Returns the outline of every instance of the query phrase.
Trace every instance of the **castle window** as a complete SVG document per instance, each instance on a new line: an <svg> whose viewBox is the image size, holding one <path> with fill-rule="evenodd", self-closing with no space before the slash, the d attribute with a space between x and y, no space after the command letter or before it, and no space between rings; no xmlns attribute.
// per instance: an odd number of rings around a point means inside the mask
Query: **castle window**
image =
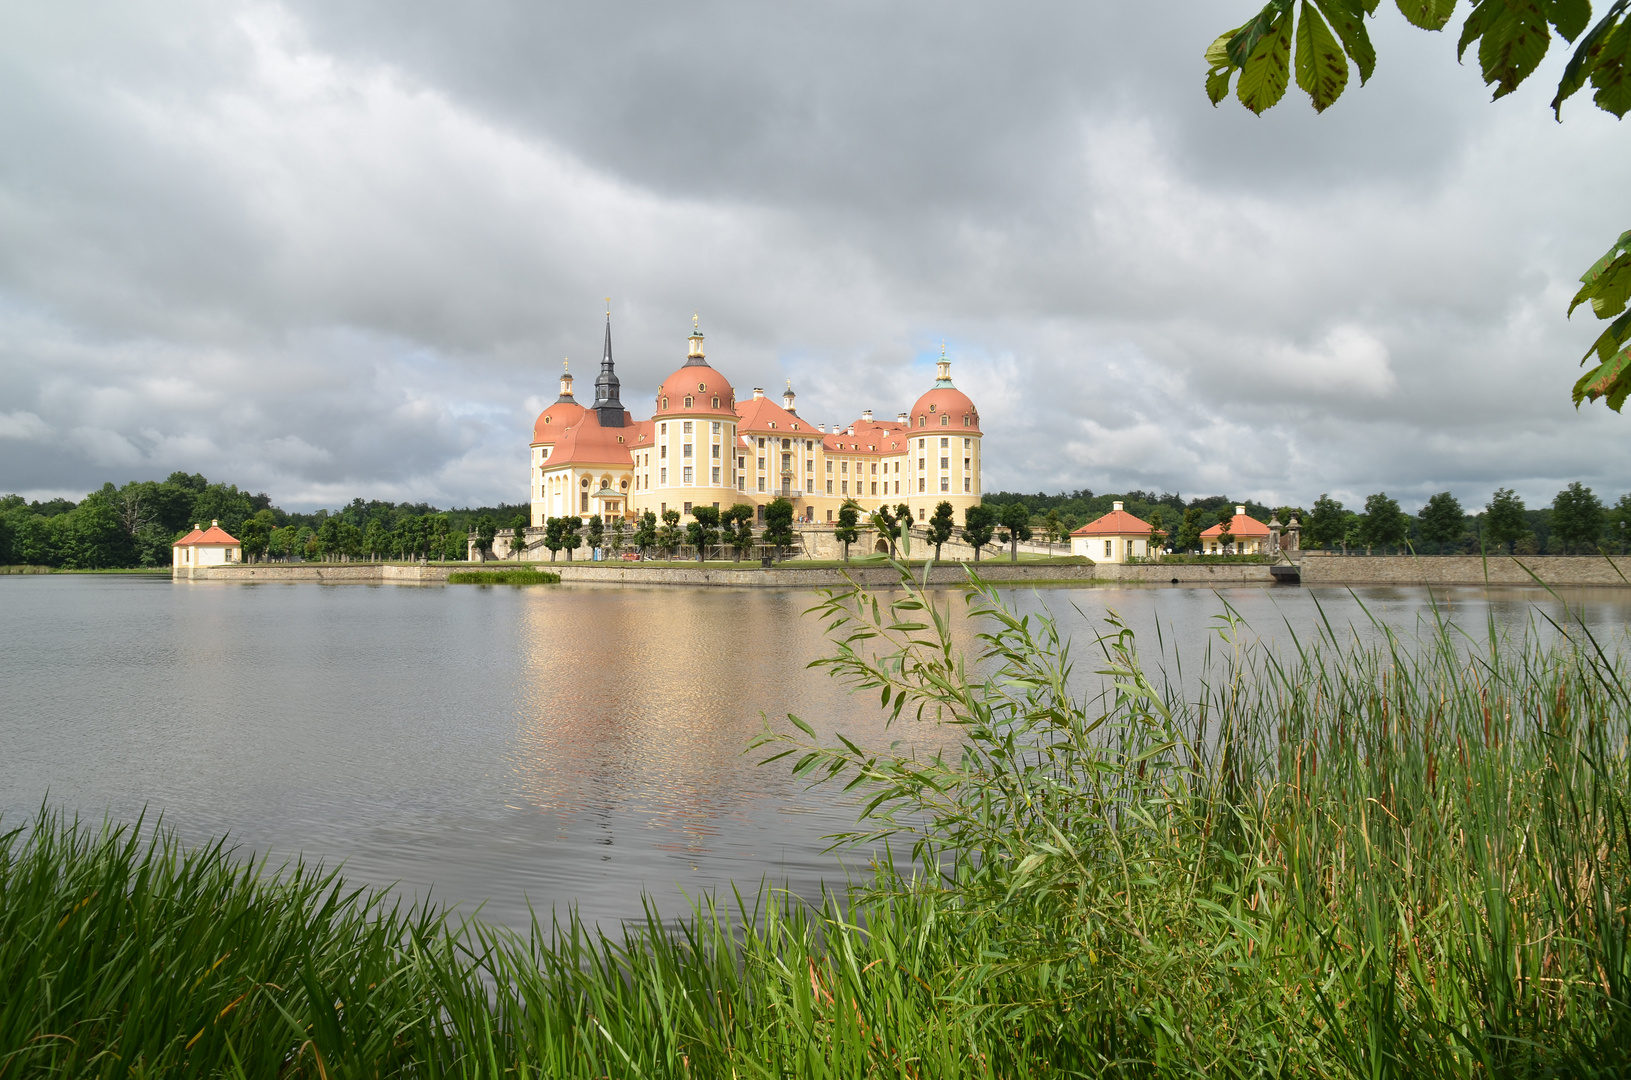
<svg viewBox="0 0 1631 1080"><path fill-rule="evenodd" d="M765 486L766 482L765 478L762 476L758 477L757 486L758 491L763 492L766 490Z"/></svg>
<svg viewBox="0 0 1631 1080"><path fill-rule="evenodd" d="M721 468L717 466L711 467L711 483L714 485L718 485L720 481Z"/></svg>
<svg viewBox="0 0 1631 1080"><path fill-rule="evenodd" d="M968 427L970 426L970 421L969 416L965 414L963 418L963 426Z"/></svg>
<svg viewBox="0 0 1631 1080"><path fill-rule="evenodd" d="M686 458L691 458L693 455L693 444L689 443L684 443L682 447L682 456Z"/></svg>
<svg viewBox="0 0 1631 1080"><path fill-rule="evenodd" d="M949 414L941 414L941 426L949 426Z"/></svg>
<svg viewBox="0 0 1631 1080"><path fill-rule="evenodd" d="M969 438L964 438L964 449L971 449L972 445L972 440Z"/></svg>
<svg viewBox="0 0 1631 1080"><path fill-rule="evenodd" d="M586 490L589 486L589 482L588 478L585 478L580 481L580 486Z"/></svg>
<svg viewBox="0 0 1631 1080"><path fill-rule="evenodd" d="M667 397L663 396L661 399L661 409L667 410L669 406ZM664 427L666 433L666 424Z"/></svg>
<svg viewBox="0 0 1631 1080"><path fill-rule="evenodd" d="M774 429L778 426L775 421L771 421L768 425L769 428Z"/></svg>
<svg viewBox="0 0 1631 1080"><path fill-rule="evenodd" d="M717 460L721 458L721 445L716 443L711 445L711 457Z"/></svg>
<svg viewBox="0 0 1631 1080"><path fill-rule="evenodd" d="M920 493L924 492L926 489L926 482L924 478L919 478L919 487L918 489Z"/></svg>
<svg viewBox="0 0 1631 1080"><path fill-rule="evenodd" d="M807 493L815 493L815 482L812 478L807 481Z"/></svg>
<svg viewBox="0 0 1631 1080"><path fill-rule="evenodd" d="M659 484L666 486L667 482L667 470L665 466L659 470Z"/></svg>
<svg viewBox="0 0 1631 1080"><path fill-rule="evenodd" d="M757 444L760 449L765 447L765 437L758 437Z"/></svg>
<svg viewBox="0 0 1631 1080"><path fill-rule="evenodd" d="M691 421L684 421L682 431L685 434L689 434L693 433L693 425Z"/></svg>
<svg viewBox="0 0 1631 1080"><path fill-rule="evenodd" d="M949 479L943 476L940 480L940 492L949 492Z"/></svg>
<svg viewBox="0 0 1631 1080"><path fill-rule="evenodd" d="M791 430L798 430L800 426L796 423L790 424Z"/></svg>
<svg viewBox="0 0 1631 1080"><path fill-rule="evenodd" d="M926 416L920 415L919 420L919 427L926 427Z"/></svg>
<svg viewBox="0 0 1631 1080"><path fill-rule="evenodd" d="M949 466L949 458L943 455L940 459L940 469L945 471Z"/></svg>
<svg viewBox="0 0 1631 1080"><path fill-rule="evenodd" d="M783 438L782 443L782 449L786 450L791 449L791 440Z"/></svg>
<svg viewBox="0 0 1631 1080"><path fill-rule="evenodd" d="M715 396L712 399L712 407L716 409L720 407L720 401L719 397Z"/></svg>
<svg viewBox="0 0 1631 1080"><path fill-rule="evenodd" d="M765 456L759 456L757 460L757 467L762 472L765 468Z"/></svg>
<svg viewBox="0 0 1631 1080"><path fill-rule="evenodd" d="M745 457L739 456L737 460L737 469L741 471L745 470Z"/></svg>
<svg viewBox="0 0 1631 1080"><path fill-rule="evenodd" d="M667 423L665 422L660 425L660 434L665 435L667 434Z"/></svg>
<svg viewBox="0 0 1631 1080"><path fill-rule="evenodd" d="M686 395L684 403L686 408L692 408L694 403L692 395Z"/></svg>
<svg viewBox="0 0 1631 1080"><path fill-rule="evenodd" d="M706 384L702 382L699 382L698 387L698 392L706 392Z"/></svg>
<svg viewBox="0 0 1631 1080"><path fill-rule="evenodd" d="M659 459L666 459L667 453L667 443L660 445L659 450Z"/></svg>
<svg viewBox="0 0 1631 1080"><path fill-rule="evenodd" d="M682 484L688 486L693 485L694 471L690 465L683 467Z"/></svg>
<svg viewBox="0 0 1631 1080"><path fill-rule="evenodd" d="M826 481L826 493L830 495L833 493L833 481L830 479Z"/></svg>
<svg viewBox="0 0 1631 1080"><path fill-rule="evenodd" d="M964 481L964 492L967 493L971 492L971 479L965 476Z"/></svg>

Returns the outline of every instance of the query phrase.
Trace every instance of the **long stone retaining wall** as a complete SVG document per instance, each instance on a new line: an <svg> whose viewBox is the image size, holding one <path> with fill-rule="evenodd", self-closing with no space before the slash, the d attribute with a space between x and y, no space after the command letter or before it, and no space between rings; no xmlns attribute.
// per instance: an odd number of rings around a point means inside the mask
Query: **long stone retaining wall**
<svg viewBox="0 0 1631 1080"><path fill-rule="evenodd" d="M890 566L814 567L791 562L768 568L710 564L694 566L649 566L631 562L560 562L519 564L559 573L563 582L658 585L812 588L842 585L847 577L867 586L888 586L899 580ZM1271 583L1268 566L1259 564L1185 565L1045 564L982 561L976 567L983 580L1006 584L1156 584L1165 583L1210 584ZM484 567L456 564L405 565L370 563L337 564L277 563L212 566L176 569L173 576L178 580L253 582L316 582L334 584L444 584L450 573ZM967 581L964 563L946 562L932 567L930 585L955 585ZM515 563L486 564L491 569L515 568Z"/></svg>
<svg viewBox="0 0 1631 1080"><path fill-rule="evenodd" d="M1299 560L1302 585L1361 586L1412 585L1534 585L1526 567L1548 586L1624 586L1631 583L1631 557L1577 556L1493 557L1488 560L1462 556L1345 556L1308 552ZM1041 564L989 560L974 564L983 580L1003 584L1106 584L1269 585L1275 582L1267 563ZM801 566L795 561L765 568L714 563L695 566L647 566L635 562L521 563L560 574L564 582L651 585L817 588L844 584L844 568ZM177 580L383 584L442 584L452 572L482 568L458 564L262 564L179 568L173 574ZM867 586L888 586L899 580L891 567L874 565L847 567L848 577ZM966 581L965 563L938 563L931 572L931 585L955 585ZM491 569L515 568L515 563L486 564Z"/></svg>
<svg viewBox="0 0 1631 1080"><path fill-rule="evenodd" d="M1555 586L1624 586L1631 583L1631 557L1583 556L1492 556L1487 559L1475 556L1349 556L1320 552L1304 552L1300 563L1302 585L1486 585L1534 585L1536 576L1545 584Z"/></svg>

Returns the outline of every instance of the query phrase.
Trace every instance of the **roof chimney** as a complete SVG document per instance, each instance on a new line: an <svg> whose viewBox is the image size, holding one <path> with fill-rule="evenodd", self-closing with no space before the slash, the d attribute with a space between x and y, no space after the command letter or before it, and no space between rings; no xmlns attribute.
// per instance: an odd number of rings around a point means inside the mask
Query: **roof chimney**
<svg viewBox="0 0 1631 1080"><path fill-rule="evenodd" d="M1113 512L1122 512L1124 509L1124 503L1121 501L1113 501Z"/></svg>
<svg viewBox="0 0 1631 1080"><path fill-rule="evenodd" d="M764 391L762 387L753 387L753 397L756 401L764 398Z"/></svg>
<svg viewBox="0 0 1631 1080"><path fill-rule="evenodd" d="M219 523L218 519L212 519L211 523L212 527L218 527Z"/></svg>
<svg viewBox="0 0 1631 1080"><path fill-rule="evenodd" d="M863 422L871 424L873 421L873 412L870 408L863 411L862 418Z"/></svg>
<svg viewBox="0 0 1631 1080"><path fill-rule="evenodd" d="M817 423L817 430L822 433L826 433L826 429L824 423Z"/></svg>
<svg viewBox="0 0 1631 1080"><path fill-rule="evenodd" d="M201 527L198 523L194 523L193 527L194 531L201 531Z"/></svg>
<svg viewBox="0 0 1631 1080"><path fill-rule="evenodd" d="M902 411L898 413L897 422L903 425L908 424L909 417L907 411Z"/></svg>

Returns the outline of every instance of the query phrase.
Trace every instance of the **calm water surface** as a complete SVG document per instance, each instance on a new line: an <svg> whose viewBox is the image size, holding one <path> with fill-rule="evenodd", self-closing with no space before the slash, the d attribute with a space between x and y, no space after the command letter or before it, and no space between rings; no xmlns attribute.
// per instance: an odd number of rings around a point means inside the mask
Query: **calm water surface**
<svg viewBox="0 0 1631 1080"><path fill-rule="evenodd" d="M766 878L809 895L845 871L820 838L853 821L853 806L835 791L803 789L781 764L762 767L744 750L764 721L796 712L823 734L840 731L864 743L901 739L928 748L944 737L934 728L885 732L874 695L853 696L809 664L827 649L820 622L801 614L816 597L799 591L598 587L502 588L173 583L160 577L0 577L0 815L10 825L46 802L94 819L158 812L189 841L227 834L247 850L344 862L349 876L522 924L528 907L576 906L597 920L637 916L643 890L671 913L690 895L736 883L749 892ZM1188 655L1198 654L1226 598L1265 639L1313 633L1321 614L1365 638L1376 635L1359 604L1394 627L1413 630L1430 599L1426 589L1199 589L1175 587L1050 590L1007 594L1019 608L1052 610L1083 650L1108 607L1124 615L1153 653L1155 624ZM1478 633L1490 616L1506 627L1561 609L1542 591L1438 590L1440 609ZM1631 618L1631 590L1575 590L1564 597L1594 630L1617 637ZM1085 689L1094 677L1085 661L1076 669Z"/></svg>

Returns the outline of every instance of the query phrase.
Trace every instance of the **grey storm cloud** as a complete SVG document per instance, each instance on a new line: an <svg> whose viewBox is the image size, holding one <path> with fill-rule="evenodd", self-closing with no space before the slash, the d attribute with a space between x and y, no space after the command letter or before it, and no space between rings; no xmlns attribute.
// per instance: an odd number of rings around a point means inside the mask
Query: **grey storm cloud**
<svg viewBox="0 0 1631 1080"><path fill-rule="evenodd" d="M1305 502L1326 490L1351 501L1385 488L1409 505L1445 487L1479 504L1498 483L1541 501L1575 478L1611 496L1631 486L1623 418L1567 401L1574 360L1598 330L1590 316L1562 319L1574 279L1619 232L1631 149L1613 120L1580 102L1556 125L1545 107L1563 57L1552 56L1527 88L1494 105L1447 35L1424 35L1387 10L1376 22L1378 73L1319 118L1296 93L1264 117L1205 102L1200 51L1251 3L697 5L155 2L12 11L0 54L0 489L41 496L183 469L267 491L285 506L332 505L356 495L462 504L522 499L530 419L554 394L562 357L588 375L599 355L602 298L610 294L624 399L638 414L683 353L692 313L700 311L711 358L740 389L794 382L803 415L832 423L905 408L928 382L942 341L986 421L988 489L1145 488Z"/></svg>

